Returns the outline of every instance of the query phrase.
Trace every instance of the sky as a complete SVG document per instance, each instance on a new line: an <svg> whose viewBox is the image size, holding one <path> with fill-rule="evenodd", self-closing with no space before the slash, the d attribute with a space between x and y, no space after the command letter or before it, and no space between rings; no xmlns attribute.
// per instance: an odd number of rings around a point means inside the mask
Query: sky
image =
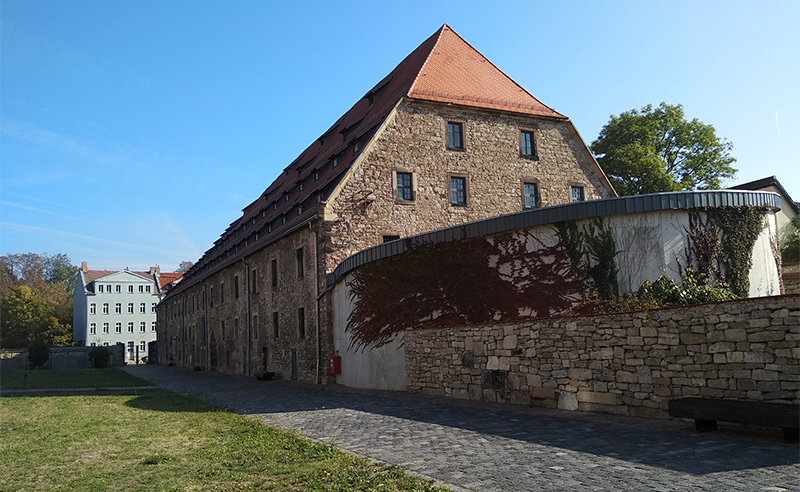
<svg viewBox="0 0 800 492"><path fill-rule="evenodd" d="M661 102L683 105L686 116L714 126L718 136L732 143L738 174L727 186L775 175L795 201L800 199L800 1L502 1L302 1L0 0L0 254L64 253L77 265L86 260L90 269L145 269L158 264L163 271L174 271L182 261L196 261L234 220L299 154L412 51L445 23L510 77L545 104L570 118L588 145L613 115Z"/></svg>

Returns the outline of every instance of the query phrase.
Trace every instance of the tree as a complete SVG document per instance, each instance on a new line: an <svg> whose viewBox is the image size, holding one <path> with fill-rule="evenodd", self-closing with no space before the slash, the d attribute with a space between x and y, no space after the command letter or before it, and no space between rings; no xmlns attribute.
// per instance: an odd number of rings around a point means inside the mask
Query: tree
<svg viewBox="0 0 800 492"><path fill-rule="evenodd" d="M736 161L730 154L732 144L716 136L714 127L703 123L696 119L686 121L682 105L668 105L662 102L657 108L648 105L639 110L631 110L610 118L609 122L603 127L598 138L590 146L597 160L620 196L700 189L718 189L722 179L735 177L736 169L730 166Z"/></svg>
<svg viewBox="0 0 800 492"><path fill-rule="evenodd" d="M175 273L185 273L193 266L193 262L189 261L182 261L179 266Z"/></svg>
<svg viewBox="0 0 800 492"><path fill-rule="evenodd" d="M12 254L0 257L0 342L3 347L25 347L32 341L40 338L53 346L72 345L72 292L78 270L64 254L49 255L45 254L27 253L25 254Z"/></svg>

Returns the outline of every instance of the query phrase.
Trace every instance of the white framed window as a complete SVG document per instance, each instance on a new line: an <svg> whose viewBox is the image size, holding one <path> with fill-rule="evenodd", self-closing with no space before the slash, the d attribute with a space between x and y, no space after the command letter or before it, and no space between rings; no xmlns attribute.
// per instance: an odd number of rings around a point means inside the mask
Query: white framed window
<svg viewBox="0 0 800 492"><path fill-rule="evenodd" d="M151 332L155 332L156 330L157 323L154 321L152 322L151 323Z"/></svg>
<svg viewBox="0 0 800 492"><path fill-rule="evenodd" d="M157 304L156 303L152 303L151 306L151 312L154 313L156 312L156 308Z"/></svg>
<svg viewBox="0 0 800 492"><path fill-rule="evenodd" d="M127 327L128 334L129 333L133 333L134 331L134 322L128 322Z"/></svg>
<svg viewBox="0 0 800 492"><path fill-rule="evenodd" d="M142 321L144 322L140 322L140 332L143 333L146 331L146 322Z"/></svg>
<svg viewBox="0 0 800 492"><path fill-rule="evenodd" d="M102 326L103 332L103 334L108 334L109 332L109 323L103 323L103 328Z"/></svg>
<svg viewBox="0 0 800 492"><path fill-rule="evenodd" d="M141 314L145 314L146 312L146 303L140 303L140 312Z"/></svg>
<svg viewBox="0 0 800 492"><path fill-rule="evenodd" d="M115 333L120 334L122 333L122 323L120 322L116 322L115 325Z"/></svg>
<svg viewBox="0 0 800 492"><path fill-rule="evenodd" d="M96 305L95 303L91 303L89 306L89 313L92 314L96 314Z"/></svg>
<svg viewBox="0 0 800 492"><path fill-rule="evenodd" d="M90 323L89 329L89 333L93 335L96 334L96 323Z"/></svg>
<svg viewBox="0 0 800 492"><path fill-rule="evenodd" d="M128 341L127 344L127 349L130 354L133 354L134 352L134 341Z"/></svg>
<svg viewBox="0 0 800 492"><path fill-rule="evenodd" d="M144 287L143 285L139 285L139 293L144 293Z"/></svg>
<svg viewBox="0 0 800 492"><path fill-rule="evenodd" d="M148 285L146 287L146 292L149 293L151 292L151 287L152 286Z"/></svg>
<svg viewBox="0 0 800 492"><path fill-rule="evenodd" d="M98 284L98 291L99 293L103 293L104 291L104 285L100 284Z"/></svg>
<svg viewBox="0 0 800 492"><path fill-rule="evenodd" d="M103 314L109 314L109 304L107 303L103 303Z"/></svg>
<svg viewBox="0 0 800 492"><path fill-rule="evenodd" d="M116 285L116 293L121 293L121 285Z"/></svg>
<svg viewBox="0 0 800 492"><path fill-rule="evenodd" d="M116 303L115 306L115 313L118 314L122 314L122 304L120 303Z"/></svg>
<svg viewBox="0 0 800 492"><path fill-rule="evenodd" d="M144 341L140 341L139 345L140 353L146 353L147 349L146 342Z"/></svg>
<svg viewBox="0 0 800 492"><path fill-rule="evenodd" d="M128 314L134 314L134 303L128 303L128 308L127 310Z"/></svg>
<svg viewBox="0 0 800 492"><path fill-rule="evenodd" d="M129 293L133 293L134 291L134 287L133 285L129 285L128 287L128 291Z"/></svg>

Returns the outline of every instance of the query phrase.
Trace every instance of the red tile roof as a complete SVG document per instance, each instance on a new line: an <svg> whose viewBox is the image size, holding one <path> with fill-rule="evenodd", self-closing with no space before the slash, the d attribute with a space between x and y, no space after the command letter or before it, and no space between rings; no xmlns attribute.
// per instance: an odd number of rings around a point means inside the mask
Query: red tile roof
<svg viewBox="0 0 800 492"><path fill-rule="evenodd" d="M184 274L176 272L176 273L158 273L159 287L163 290L168 285L181 279Z"/></svg>
<svg viewBox="0 0 800 492"><path fill-rule="evenodd" d="M183 277L187 280L201 272L215 270L239 259L256 245L267 244L287 234L315 216L318 202L325 200L358 155L354 144L365 144L402 98L440 102L562 119L566 117L545 106L503 73L447 26L443 25L438 31L426 40L375 86L283 171L259 198L245 208L241 217L232 223L214 244ZM193 282L183 282L187 287Z"/></svg>

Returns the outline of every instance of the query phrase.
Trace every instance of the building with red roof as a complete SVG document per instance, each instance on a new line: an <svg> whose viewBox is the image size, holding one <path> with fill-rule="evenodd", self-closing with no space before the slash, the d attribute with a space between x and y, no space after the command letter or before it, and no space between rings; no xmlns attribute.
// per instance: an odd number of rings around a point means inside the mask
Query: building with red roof
<svg viewBox="0 0 800 492"><path fill-rule="evenodd" d="M327 379L326 363L333 350L331 326L334 301L327 290L327 278L343 260L360 251L382 243L464 223L534 208L617 196L569 118L547 106L507 76L448 26L444 24L307 147L230 225L159 304L159 362L245 375L273 373L281 377L319 383Z"/></svg>

